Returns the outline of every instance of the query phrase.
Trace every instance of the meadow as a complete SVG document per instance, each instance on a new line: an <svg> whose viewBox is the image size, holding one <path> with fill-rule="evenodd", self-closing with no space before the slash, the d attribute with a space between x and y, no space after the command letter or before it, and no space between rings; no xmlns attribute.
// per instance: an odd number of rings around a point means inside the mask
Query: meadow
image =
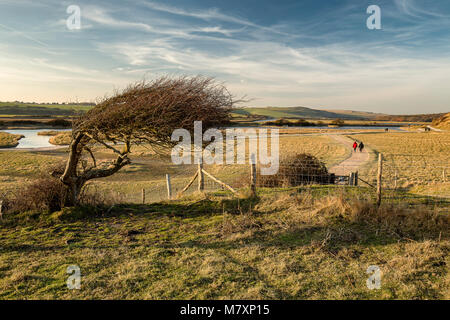
<svg viewBox="0 0 450 320"><path fill-rule="evenodd" d="M412 192L431 195L440 195L450 197L450 132L405 132L403 133L385 133L381 134L375 133L350 135L349 137L362 141L372 148L375 153L382 153L384 160L384 173L385 185L391 187L399 187L410 188ZM373 180L376 175L376 166L371 165L361 170L361 174Z"/></svg>
<svg viewBox="0 0 450 320"><path fill-rule="evenodd" d="M86 111L92 108L91 105L69 104L46 104L32 103L10 102L0 102L0 117L23 116L30 116L34 117L41 116L68 116L73 115L81 111Z"/></svg>
<svg viewBox="0 0 450 320"><path fill-rule="evenodd" d="M410 204L407 198L401 201L384 203L379 208L374 205L375 189L364 186L310 186L283 188L259 188L257 197L251 197L245 184L250 172L247 165L205 166L207 171L240 190L235 196L211 184L204 195L193 190L180 199L166 200L165 174L171 174L175 194L184 187L195 172L196 166L173 166L167 155L158 155L145 146L138 146L132 153L132 164L113 176L90 183L88 187L96 194L108 198L104 205L65 208L54 213L26 212L15 215L4 215L0 223L0 299L450 299L450 224L448 207L438 207L433 203ZM403 153L429 155L424 165L448 164L448 133L377 133L355 134L349 133L349 137L362 140L373 152L365 170L373 170L377 152L384 152L388 167L391 162L412 182L424 174L415 169ZM0 190L15 192L67 158L67 148L47 151L15 151L0 152ZM350 149L327 135L290 135L286 132L280 138L280 153L306 152L318 156L329 168L350 157ZM68 265L79 265L82 275L81 290L69 290L66 285ZM367 267L377 265L382 271L381 290L370 290L367 286ZM97 146L101 160L113 159L113 152ZM146 203L142 205L141 190L147 190Z"/></svg>

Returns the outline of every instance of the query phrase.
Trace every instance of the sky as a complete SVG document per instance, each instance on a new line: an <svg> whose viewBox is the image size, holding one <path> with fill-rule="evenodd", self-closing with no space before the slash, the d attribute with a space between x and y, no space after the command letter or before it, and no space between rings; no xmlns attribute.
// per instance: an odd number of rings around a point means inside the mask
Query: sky
<svg viewBox="0 0 450 320"><path fill-rule="evenodd" d="M257 0L183 0L146 1L142 0L115 1L57 0L0 0L0 101L72 102L93 101L108 95L132 82L164 75L202 75L211 76L224 83L237 98L244 96L249 99L248 106L303 106L321 109L347 109L395 114L450 112L450 0L444 0ZM371 5L379 6L381 14L381 29L368 29L366 22L370 15L366 9ZM67 12L68 7L74 5L80 7L80 29L68 28L67 21L74 11Z"/></svg>

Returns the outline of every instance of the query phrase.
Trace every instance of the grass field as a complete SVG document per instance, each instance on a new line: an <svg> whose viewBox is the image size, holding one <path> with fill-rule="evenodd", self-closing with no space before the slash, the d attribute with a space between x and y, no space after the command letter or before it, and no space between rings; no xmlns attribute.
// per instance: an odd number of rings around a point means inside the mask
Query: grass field
<svg viewBox="0 0 450 320"><path fill-rule="evenodd" d="M417 133L406 132L404 133L389 133L359 134L349 136L363 141L374 150L383 154L384 160L384 175L385 183L391 187L397 183L397 187L411 187L417 192L423 194L450 196L450 132L441 132ZM376 166L372 165L361 172L364 176L375 177L376 173Z"/></svg>
<svg viewBox="0 0 450 320"><path fill-rule="evenodd" d="M423 202L411 203L408 192L395 203L384 203L378 210L374 205L374 189L365 187L317 186L277 189L259 189L257 198L248 198L245 188L235 197L217 187L207 195L193 194L178 200L140 205L142 188L147 189L147 202L160 200L165 197L165 174L170 172L175 192L187 183L196 170L195 166L174 166L167 157L158 156L144 146L139 146L132 153L133 163L117 174L94 182L89 187L104 195L111 196L115 206L86 207L79 209L67 208L51 214L31 212L15 215L5 215L0 222L0 299L357 299L450 299L450 226L448 209ZM349 136L362 140L376 152L382 152L414 180L418 172L395 155L410 149L418 153L428 152L430 161L448 162L448 134L394 133L369 133ZM68 154L65 148L57 150L32 152L15 150L0 153L0 192L16 190L35 178L52 165L64 160ZM348 157L350 150L326 135L280 136L280 153L306 152L316 155L330 167ZM206 166L207 171L231 185L244 187L242 183L249 176L248 165ZM68 290L66 285L68 265L79 265L82 275L81 290ZM382 271L381 290L369 290L366 285L367 267L377 265ZM99 147L100 160L113 159L112 152ZM426 147L426 141L434 147Z"/></svg>
<svg viewBox="0 0 450 320"><path fill-rule="evenodd" d="M133 163L111 177L92 182L93 186L104 192L119 194L121 198L125 197L132 202L140 202L142 189L145 188L148 192L147 198L149 201L162 199L166 197L166 185L165 177L167 173L171 174L174 191L182 189L188 182L196 169L195 165L176 166L172 164L169 156L161 158L144 146L135 147L132 156ZM0 153L0 190L16 190L27 181L31 181L39 175L42 170L64 160L67 156L66 149L38 152L26 152L17 150ZM282 154L294 152L299 153L309 153L317 156L329 166L336 164L348 156L349 150L327 136L280 136L280 150ZM241 186L243 182L242 177L248 177L249 166L245 165L233 165L227 166L215 165L205 167L222 180L232 185ZM111 159L113 155L112 151L99 147L95 149L100 152L99 160ZM217 188L217 185L210 184L207 186Z"/></svg>
<svg viewBox="0 0 450 320"><path fill-rule="evenodd" d="M354 112L334 110L333 111L321 110L313 109L305 107L268 107L260 108L253 107L249 108L242 108L232 111L236 114L243 115L252 115L263 116L271 118L294 118L317 119L335 119L339 118L348 119L369 119L376 115L371 113L365 112Z"/></svg>
<svg viewBox="0 0 450 320"><path fill-rule="evenodd" d="M407 221L401 219L404 210L384 208L376 213L363 201L347 201L344 192L341 196L320 198L312 197L310 192L299 193L293 189L263 193L259 200L234 200L219 194L151 205L119 205L106 214L100 210L76 212L70 209L47 216L22 216L4 221L0 229L0 298L55 299L276 299L448 299L450 295L448 219L424 211L410 212ZM370 290L366 287L367 269L370 265L378 265L382 271L382 290ZM81 290L68 290L66 286L68 265L78 265L82 271Z"/></svg>
<svg viewBox="0 0 450 320"><path fill-rule="evenodd" d="M22 115L20 114L38 115L41 113L47 113L45 112L54 113L60 111L86 111L92 108L91 105L69 104L43 104L35 103L7 102L0 102L0 114ZM38 111L38 114L33 112Z"/></svg>

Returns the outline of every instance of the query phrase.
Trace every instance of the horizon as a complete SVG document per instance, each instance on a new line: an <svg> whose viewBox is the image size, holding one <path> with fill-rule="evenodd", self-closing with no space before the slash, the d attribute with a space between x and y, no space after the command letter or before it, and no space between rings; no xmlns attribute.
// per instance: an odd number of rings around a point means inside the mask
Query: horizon
<svg viewBox="0 0 450 320"><path fill-rule="evenodd" d="M119 1L96 1L95 5L83 0L78 2L49 0L37 3L27 0L18 1L0 0L0 49L0 101L34 101L38 103L81 101L92 101L143 78L151 79L162 74L178 75L182 74L211 76L224 83L235 96L246 96L252 99L251 107L279 107L284 108L301 106L322 110L346 110L397 115L443 113L449 112L450 92L447 87L450 82L450 2L443 0L430 2L417 0L371 1L329 1L324 7L311 0L271 2L227 2L199 0L186 3L182 1L127 1L125 6ZM369 30L366 25L369 5L379 5L381 12L381 30ZM72 4L80 7L80 29L68 29L68 20L74 11L67 10Z"/></svg>

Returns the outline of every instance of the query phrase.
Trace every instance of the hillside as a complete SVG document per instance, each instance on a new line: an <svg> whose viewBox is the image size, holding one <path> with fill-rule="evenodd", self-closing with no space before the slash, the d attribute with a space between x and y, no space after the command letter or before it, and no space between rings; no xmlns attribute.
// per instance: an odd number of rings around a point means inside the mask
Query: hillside
<svg viewBox="0 0 450 320"><path fill-rule="evenodd" d="M269 118L297 118L320 119L335 119L339 118L347 120L361 120L370 119L380 115L368 112L361 112L345 110L321 110L298 106L296 107L275 107L253 108L252 107L246 108L242 108L234 110L234 113L241 115L255 116L257 115Z"/></svg>
<svg viewBox="0 0 450 320"><path fill-rule="evenodd" d="M89 110L93 106L89 104L46 104L33 103L15 102L0 102L0 116L69 116L74 115L81 111L81 112Z"/></svg>
<svg viewBox="0 0 450 320"><path fill-rule="evenodd" d="M427 114L405 115L381 115L374 118L373 120L384 121L389 121L410 122L431 122L445 115L445 113L438 113L434 114Z"/></svg>
<svg viewBox="0 0 450 320"><path fill-rule="evenodd" d="M432 123L435 127L443 129L450 129L450 113L446 113L448 114L445 114L439 118L434 120Z"/></svg>

